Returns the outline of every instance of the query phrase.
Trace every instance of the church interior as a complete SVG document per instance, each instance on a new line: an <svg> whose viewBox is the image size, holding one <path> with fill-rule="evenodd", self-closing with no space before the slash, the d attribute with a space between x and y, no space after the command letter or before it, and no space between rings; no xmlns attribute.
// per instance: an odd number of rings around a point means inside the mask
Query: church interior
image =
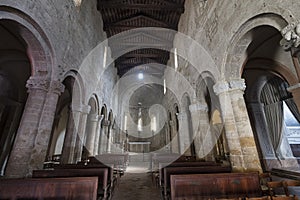
<svg viewBox="0 0 300 200"><path fill-rule="evenodd" d="M0 0L0 200L15 199L133 200L137 199L166 200L230 199L281 200L299 199L300 192L300 2L296 0L258 0L254 2L245 0L220 1L216 0L75 0L61 1L57 0L23 1Z"/></svg>

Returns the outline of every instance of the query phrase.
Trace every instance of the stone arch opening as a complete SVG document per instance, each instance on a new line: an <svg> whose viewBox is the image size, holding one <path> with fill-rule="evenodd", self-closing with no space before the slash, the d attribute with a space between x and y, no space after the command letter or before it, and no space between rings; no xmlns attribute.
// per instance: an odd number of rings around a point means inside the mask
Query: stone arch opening
<svg viewBox="0 0 300 200"><path fill-rule="evenodd" d="M191 101L189 96L186 92L183 96L181 104L182 104L182 112L180 113L181 117L182 126L181 128L182 132L180 138L181 136L181 142L185 141L186 145L183 145L185 150L184 154L187 156L195 157L196 155L195 150L195 146L193 138L194 138L193 127L190 109Z"/></svg>
<svg viewBox="0 0 300 200"><path fill-rule="evenodd" d="M97 97L94 95L89 99L88 104L89 108L90 106L90 111L87 116L86 128L85 133L86 141L85 139L85 144L83 147L83 156L82 154L83 159L87 159L90 156L94 156L98 154L99 143L100 127L99 122L101 119L99 115L99 106Z"/></svg>
<svg viewBox="0 0 300 200"><path fill-rule="evenodd" d="M75 80L76 79L72 76L67 76L62 82L62 83L65 87L64 91L59 98L56 109L54 123L53 122L52 134L49 146L48 155L48 161L59 162L61 162L61 160L66 132L69 130L74 128L74 126L71 105L72 105L72 101L73 87Z"/></svg>
<svg viewBox="0 0 300 200"><path fill-rule="evenodd" d="M100 125L100 132L99 143L100 145L99 149L98 154L106 153L107 152L108 140L106 135L108 126L108 119L107 110L107 106L104 104L101 109L100 114L101 120L102 118Z"/></svg>
<svg viewBox="0 0 300 200"><path fill-rule="evenodd" d="M244 96L251 125L260 159L264 170L268 170L275 167L280 167L284 166L288 167L297 166L295 159L291 156L284 158L279 158L277 152L277 146L274 150L274 144L272 144L272 135L282 135L282 130L274 130L275 126L271 125L275 118L271 119L268 115L269 102L270 96L266 99L262 98L266 92L266 87L271 87L275 90L281 90L279 80L288 84L294 85L297 81L290 53L285 51L280 45L280 41L282 37L278 29L270 24L260 24L247 31L241 40L248 40L247 45L244 46L244 57L243 64L241 64L242 78L244 78L247 85ZM280 94L288 94L274 102L274 105L292 97L289 93L286 86ZM291 152L291 147L285 144L285 152ZM282 108L278 108L278 112L273 110L273 115L277 115ZM271 83L270 80L278 80Z"/></svg>
<svg viewBox="0 0 300 200"><path fill-rule="evenodd" d="M3 176L15 139L28 95L27 96L26 82L31 75L32 67L30 61L30 59L27 54L27 44L20 34L18 28L19 24L10 20L0 20L0 43L2 44L0 48L0 83L1 87L0 92L0 170L0 176Z"/></svg>
<svg viewBox="0 0 300 200"><path fill-rule="evenodd" d="M193 120L196 121L202 121L192 126L194 126L195 131L196 129L195 138L195 144L197 156L203 159L208 160L216 161L218 162L227 160L226 153L228 149L226 145L227 141L226 141L224 125L221 114L221 111L219 99L212 88L215 84L215 80L211 73L207 72L203 72L199 77L197 81L196 90L197 104L190 108L196 113L194 118L200 120Z"/></svg>

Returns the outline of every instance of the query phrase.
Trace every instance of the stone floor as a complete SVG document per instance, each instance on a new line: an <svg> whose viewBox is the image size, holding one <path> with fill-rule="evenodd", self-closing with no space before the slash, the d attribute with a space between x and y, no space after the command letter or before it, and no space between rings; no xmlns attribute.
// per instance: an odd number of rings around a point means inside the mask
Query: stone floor
<svg viewBox="0 0 300 200"><path fill-rule="evenodd" d="M149 171L149 161L142 155L130 155L130 161L124 176L122 176L120 182L118 186L116 186L112 200L142 200L140 199L147 200L160 200L161 198L160 189L156 187L152 182L151 174Z"/></svg>

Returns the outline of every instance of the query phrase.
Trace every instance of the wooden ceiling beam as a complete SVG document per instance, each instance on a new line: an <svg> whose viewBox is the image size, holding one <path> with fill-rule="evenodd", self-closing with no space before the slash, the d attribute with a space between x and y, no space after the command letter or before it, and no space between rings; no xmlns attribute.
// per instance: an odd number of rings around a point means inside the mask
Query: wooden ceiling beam
<svg viewBox="0 0 300 200"><path fill-rule="evenodd" d="M109 29L117 28L126 29L137 28L150 26L148 27L161 27L165 28L176 29L177 27L176 25L172 25L167 23L168 22L161 21L149 16L147 16L143 14L136 14L134 15L120 20L116 22L109 23L105 23L104 26L104 31L106 31ZM138 25L133 25L139 23L139 21L144 23ZM148 23L149 25L146 24Z"/></svg>
<svg viewBox="0 0 300 200"><path fill-rule="evenodd" d="M97 7L98 10L115 9L134 10L145 10L164 11L171 11L181 13L185 12L184 11L184 7L181 5L164 1L165 5L157 5L150 3L145 4L131 3L125 3L121 0L110 0L108 1L98 0Z"/></svg>

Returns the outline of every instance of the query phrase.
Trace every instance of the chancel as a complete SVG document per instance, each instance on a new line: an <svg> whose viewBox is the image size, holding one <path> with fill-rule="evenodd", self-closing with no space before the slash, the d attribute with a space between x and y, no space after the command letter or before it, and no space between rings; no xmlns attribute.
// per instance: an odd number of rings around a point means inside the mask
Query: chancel
<svg viewBox="0 0 300 200"><path fill-rule="evenodd" d="M300 194L300 113L300 1L258 0L253 3L247 0L220 1L216 0L114 0L22 1L0 0L0 199L16 199L137 200L253 199L297 199Z"/></svg>

